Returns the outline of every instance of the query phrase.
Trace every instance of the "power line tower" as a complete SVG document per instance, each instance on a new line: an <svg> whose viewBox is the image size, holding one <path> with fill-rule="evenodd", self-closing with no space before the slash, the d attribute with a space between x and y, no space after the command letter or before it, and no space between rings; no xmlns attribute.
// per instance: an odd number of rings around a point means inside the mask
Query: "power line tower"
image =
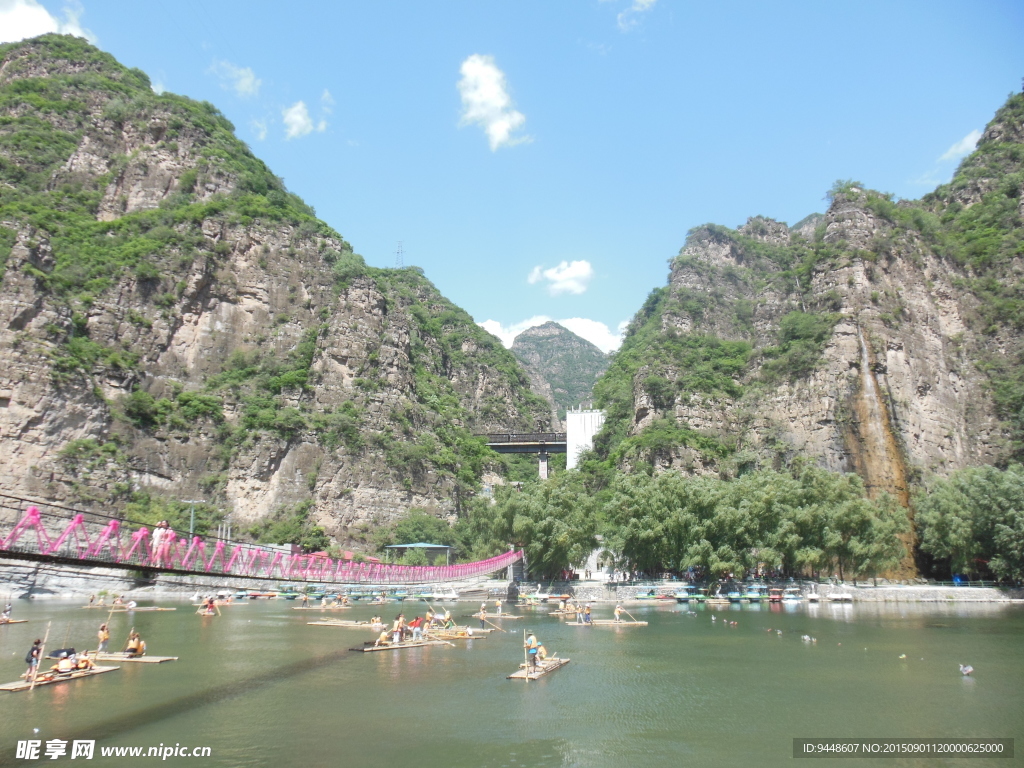
<svg viewBox="0 0 1024 768"><path fill-rule="evenodd" d="M398 244L395 256L396 256L396 261L395 265L398 270L404 268L404 256L403 245L402 241L399 241Z"/></svg>

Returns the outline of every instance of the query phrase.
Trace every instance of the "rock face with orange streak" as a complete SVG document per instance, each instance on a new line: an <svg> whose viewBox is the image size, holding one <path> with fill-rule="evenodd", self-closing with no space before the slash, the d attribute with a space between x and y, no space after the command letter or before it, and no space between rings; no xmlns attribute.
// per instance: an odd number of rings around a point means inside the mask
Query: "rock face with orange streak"
<svg viewBox="0 0 1024 768"><path fill-rule="evenodd" d="M694 229L672 263L667 286L653 293L630 327L621 351L596 389L598 404L609 411L608 427L598 446L626 467L648 462L657 469L732 475L758 467L781 467L802 455L831 470L859 473L872 497L887 492L907 506L912 488L931 475L943 475L966 466L1004 461L1020 455L1018 382L1024 381L1024 345L1020 340L1020 232L1024 230L1024 95L1017 95L998 112L974 154L965 160L953 182L918 202L898 202L854 183L836 184L828 211L793 227L758 216L735 230L711 224Z"/></svg>

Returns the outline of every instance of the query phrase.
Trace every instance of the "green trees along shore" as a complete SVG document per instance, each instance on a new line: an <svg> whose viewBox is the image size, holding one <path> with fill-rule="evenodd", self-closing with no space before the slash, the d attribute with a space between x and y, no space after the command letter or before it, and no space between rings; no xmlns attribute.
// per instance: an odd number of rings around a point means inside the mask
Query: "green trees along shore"
<svg viewBox="0 0 1024 768"><path fill-rule="evenodd" d="M478 560L506 550L510 544L524 549L532 576L556 578L563 569L580 567L596 548L619 569L655 574L693 570L711 579L757 571L772 571L788 576L838 575L843 578L869 578L895 568L907 553L907 542L914 541L923 567L932 576L955 574L1014 581L1024 578L1024 468L1015 464L1004 470L990 466L964 469L917 492L912 500L914 523L909 522L906 509L887 494L870 500L858 475L836 473L800 461L788 471L761 470L728 480L712 476L687 476L673 470L657 474L615 473L608 486L594 491L592 477L581 471L560 472L545 482L537 480L496 487L494 498L474 497L453 527L418 509L379 536L379 544L426 539L454 546L459 560Z"/></svg>
<svg viewBox="0 0 1024 768"><path fill-rule="evenodd" d="M525 550L532 575L554 578L565 568L580 567L592 551L600 547L617 567L651 574L696 568L712 578L767 568L791 575L837 574L846 577L868 577L894 567L906 554L900 535L910 533L905 510L890 498L868 499L861 479L803 464L788 472L762 470L729 481L713 477L694 477L671 471L652 475L617 473L609 486L595 493L583 471L561 472L550 479L497 487L494 501L477 497L453 528L461 557L471 559L490 556L506 549L510 543Z"/></svg>

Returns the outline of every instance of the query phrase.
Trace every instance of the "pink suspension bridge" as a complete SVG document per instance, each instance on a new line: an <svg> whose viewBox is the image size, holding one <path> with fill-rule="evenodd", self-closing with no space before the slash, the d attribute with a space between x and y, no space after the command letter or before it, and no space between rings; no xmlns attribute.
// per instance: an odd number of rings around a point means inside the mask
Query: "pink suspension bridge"
<svg viewBox="0 0 1024 768"><path fill-rule="evenodd" d="M166 529L157 537L145 526L129 531L129 524L120 519L53 505L31 503L19 517L11 502L24 500L3 496L0 505L0 557L55 562L91 567L111 567L145 571L207 576L211 575L331 584L361 584L390 585L447 582L487 575L507 568L522 558L522 551L511 551L483 561L445 566L407 566L336 559L320 554L289 554L279 549L215 538L207 539Z"/></svg>

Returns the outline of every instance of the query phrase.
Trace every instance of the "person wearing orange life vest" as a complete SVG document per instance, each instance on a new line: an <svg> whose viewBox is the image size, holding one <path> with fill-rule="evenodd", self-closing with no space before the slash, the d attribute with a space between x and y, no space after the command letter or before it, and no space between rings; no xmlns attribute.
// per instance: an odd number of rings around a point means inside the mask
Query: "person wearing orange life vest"
<svg viewBox="0 0 1024 768"><path fill-rule="evenodd" d="M538 658L538 653L541 645L532 630L527 630L528 636L524 644L527 650L528 665L534 671L536 671Z"/></svg>

